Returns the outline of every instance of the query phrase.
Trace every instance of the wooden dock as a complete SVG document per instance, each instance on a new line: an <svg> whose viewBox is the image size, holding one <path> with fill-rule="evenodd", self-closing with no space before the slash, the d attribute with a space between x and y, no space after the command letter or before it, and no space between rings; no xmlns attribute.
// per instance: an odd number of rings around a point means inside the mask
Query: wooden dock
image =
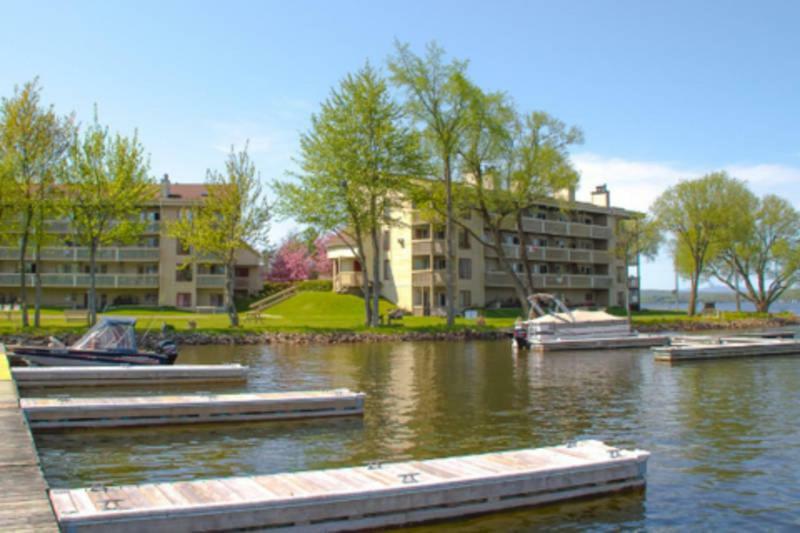
<svg viewBox="0 0 800 533"><path fill-rule="evenodd" d="M14 378L19 388L48 387L101 386L156 386L207 383L222 384L247 381L248 367L237 364L226 364L224 365L168 365L56 367L16 367L12 369Z"/></svg>
<svg viewBox="0 0 800 533"><path fill-rule="evenodd" d="M33 440L27 424L18 404L19 397L9 369L6 357L0 345L0 531L18 531L55 532L59 530L47 493L48 487L42 474Z"/></svg>
<svg viewBox="0 0 800 533"><path fill-rule="evenodd" d="M352 392L346 389L338 390L270 393L245 393L241 394L158 396L95 398L48 398L19 400L31 428L112 427L173 424L257 421L363 415L364 394Z"/></svg>
<svg viewBox="0 0 800 533"><path fill-rule="evenodd" d="M779 356L800 355L800 340L747 337L724 337L711 340L707 338L693 341L683 337L679 343L669 346L653 348L655 361L674 362L723 358Z"/></svg>
<svg viewBox="0 0 800 533"><path fill-rule="evenodd" d="M77 489L51 490L51 499L60 524L64 530L72 532L151 532L253 530L323 532L382 528L497 511L607 493L644 486L648 452L617 450L598 441L583 441L571 445L439 459L295 473L196 481Z"/></svg>
<svg viewBox="0 0 800 533"><path fill-rule="evenodd" d="M594 350L606 350L648 348L665 345L669 343L669 337L662 335L643 335L616 337L595 337L575 339L553 340L549 340L541 342L532 342L530 350L545 353L559 351Z"/></svg>

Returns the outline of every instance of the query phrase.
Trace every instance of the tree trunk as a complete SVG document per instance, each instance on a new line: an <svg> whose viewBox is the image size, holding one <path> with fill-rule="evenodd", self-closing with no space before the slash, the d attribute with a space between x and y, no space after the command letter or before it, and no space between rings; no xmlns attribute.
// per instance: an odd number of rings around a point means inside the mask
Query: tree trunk
<svg viewBox="0 0 800 533"><path fill-rule="evenodd" d="M372 307L371 325L374 327L378 326L380 321L380 312L379 308L380 298L380 249L378 235L378 229L374 223L371 230L371 238L373 250L372 273L373 282L372 287Z"/></svg>
<svg viewBox="0 0 800 533"><path fill-rule="evenodd" d="M96 311L96 257L97 243L93 240L90 245L90 284L88 302L89 321L90 325L94 325L96 322L97 309Z"/></svg>
<svg viewBox="0 0 800 533"><path fill-rule="evenodd" d="M28 244L29 234L30 216L28 216L23 230L21 244L19 264L20 268L20 303L22 327L28 327L29 325L28 309L27 304L27 286L25 258Z"/></svg>
<svg viewBox="0 0 800 533"><path fill-rule="evenodd" d="M234 292L235 287L234 282L234 278L235 266L233 261L229 261L226 267L226 282L225 286L227 303L226 301L226 309L231 327L239 327L239 318L235 303Z"/></svg>
<svg viewBox="0 0 800 533"><path fill-rule="evenodd" d="M364 299L365 311L365 324L368 328L372 323L372 315L371 296L369 284L369 278L366 266L365 258L362 252L359 256L359 260L362 265L362 290Z"/></svg>
<svg viewBox="0 0 800 533"><path fill-rule="evenodd" d="M454 274L455 258L455 250L453 244L453 215L451 163L449 155L444 158L444 170L446 201L446 217L445 234L446 270L445 276L446 288L447 320L447 326L451 328L454 324L455 314L455 278Z"/></svg>
<svg viewBox="0 0 800 533"><path fill-rule="evenodd" d="M39 242L37 242L35 248L35 255L34 259L35 271L34 275L35 291L35 301L34 324L35 327L40 327L41 304L42 296L41 269L41 246Z"/></svg>
<svg viewBox="0 0 800 533"><path fill-rule="evenodd" d="M525 317L528 317L530 313L530 304L527 299L531 292L519 278L518 274L512 268L503 248L501 233L499 228L493 228L493 232L495 244L495 250L498 255L499 262L504 271L511 277L513 285Z"/></svg>
<svg viewBox="0 0 800 533"><path fill-rule="evenodd" d="M755 302L754 301L757 312L762 313L768 313L770 305L767 299L759 299L759 300Z"/></svg>
<svg viewBox="0 0 800 533"><path fill-rule="evenodd" d="M697 272L691 274L690 281L690 290L688 307L687 312L688 316L694 316L696 313L696 305L698 289L699 282L699 278L700 274Z"/></svg>
<svg viewBox="0 0 800 533"><path fill-rule="evenodd" d="M629 267L628 256L627 250L625 250L624 265L624 280L625 294L624 294L627 319L630 325L632 318L631 314L630 295L630 286L628 272Z"/></svg>

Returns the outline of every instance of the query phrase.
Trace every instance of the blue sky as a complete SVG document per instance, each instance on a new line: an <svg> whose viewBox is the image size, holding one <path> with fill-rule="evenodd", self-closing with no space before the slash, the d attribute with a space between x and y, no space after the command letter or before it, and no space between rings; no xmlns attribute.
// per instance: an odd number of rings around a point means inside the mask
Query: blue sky
<svg viewBox="0 0 800 533"><path fill-rule="evenodd" d="M0 2L4 21L0 39L0 95L10 96L14 86L39 75L47 102L87 123L97 102L102 121L125 133L137 129L150 154L153 175L168 173L177 181L202 181L206 167L221 167L227 149L248 139L264 182L283 177L296 151L298 134L307 128L310 115L342 76L369 61L381 65L399 38L421 52L425 43L436 39L453 57L469 59L471 77L485 88L507 91L522 110L543 109L584 130L586 143L574 150L574 161L582 173L581 199L596 184L608 183L614 205L643 210L661 190L680 179L721 168L749 181L756 192L778 192L800 208L800 34L796 31L800 2L537 2L463 1L381 2L353 1L322 2ZM668 258L644 266L644 287L671 288L674 282ZM292 228L291 222L278 222L272 230L275 241Z"/></svg>

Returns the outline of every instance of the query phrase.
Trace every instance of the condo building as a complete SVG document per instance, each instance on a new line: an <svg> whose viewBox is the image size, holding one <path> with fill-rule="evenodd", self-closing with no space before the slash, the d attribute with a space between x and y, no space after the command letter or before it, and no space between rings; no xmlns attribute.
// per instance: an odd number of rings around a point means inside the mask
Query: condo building
<svg viewBox="0 0 800 533"><path fill-rule="evenodd" d="M564 198L545 200L529 210L523 218L524 242L511 224L502 234L504 254L512 261L513 269L524 277L525 268L520 259L523 246L532 271L535 291L552 293L571 306L625 306L625 277L629 278L631 304L636 307L639 301L638 268L633 276L626 272L624 261L615 257L615 231L620 220L632 217L637 213L610 206L610 192L604 185L591 192L591 202L575 202L574 191L564 191ZM442 313L446 305L445 273L446 265L444 226L429 222L407 201L390 216L399 223L383 229L379 256L380 295L416 316ZM482 244L456 224L456 303L459 311L471 308L517 306L518 301L511 276L502 269L495 249ZM362 283L362 266L346 241L338 240L329 245L327 256L333 260L333 290L340 292L358 292ZM467 214L465 222L478 236L486 232L478 213ZM375 251L366 249L367 261L371 267Z"/></svg>
<svg viewBox="0 0 800 533"><path fill-rule="evenodd" d="M142 207L141 216L147 224L136 245L103 247L97 250L96 284L99 309L117 305L150 306L172 306L180 308L208 310L221 307L226 303L225 286L225 266L212 260L192 261L189 249L165 234L165 222L176 219L188 208L203 203L207 194L204 184L172 183L166 174L161 182L157 197ZM74 308L85 308L88 302L89 274L89 248L71 245L68 220L56 220L48 222L48 229L52 234L52 243L41 250L41 273L43 304L47 306ZM35 267L33 253L29 250L24 272L19 267L19 247L0 246L0 304L18 302L21 275L27 276L28 301L32 303ZM235 292L242 295L257 293L262 288L261 259L259 252L243 246L236 254Z"/></svg>

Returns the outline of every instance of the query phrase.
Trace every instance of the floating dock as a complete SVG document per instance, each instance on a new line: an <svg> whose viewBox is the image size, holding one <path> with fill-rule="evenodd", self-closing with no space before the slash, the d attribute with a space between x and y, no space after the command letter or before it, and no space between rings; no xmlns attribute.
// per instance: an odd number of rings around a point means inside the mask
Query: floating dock
<svg viewBox="0 0 800 533"><path fill-rule="evenodd" d="M710 359L743 357L754 357L800 355L800 340L747 337L724 337L716 339L702 338L695 340L684 337L678 343L668 346L653 348L655 361L674 362Z"/></svg>
<svg viewBox="0 0 800 533"><path fill-rule="evenodd" d="M96 398L61 398L21 399L20 404L32 428L113 427L152 425L278 420L363 415L364 394L352 392L346 389L325 391L199 395Z"/></svg>
<svg viewBox="0 0 800 533"><path fill-rule="evenodd" d="M246 381L248 367L237 364L226 364L224 365L169 365L109 366L41 367L13 367L12 374L19 388L48 387L97 386L141 386L145 385L152 386L207 383L220 384Z"/></svg>
<svg viewBox="0 0 800 533"><path fill-rule="evenodd" d="M374 529L491 512L607 493L644 486L648 452L617 450L598 441L585 441L563 446L439 459L306 472L185 482L52 490L50 496L61 527L69 532L152 532L251 530L322 532Z"/></svg>
<svg viewBox="0 0 800 533"><path fill-rule="evenodd" d="M19 407L19 397L8 366L6 357L0 345L0 531L58 532L59 528L47 494L48 486L42 474L33 440L29 428Z"/></svg>
<svg viewBox="0 0 800 533"><path fill-rule="evenodd" d="M531 342L530 350L538 352L571 351L580 350L604 350L646 348L665 345L669 344L669 337L660 335L644 335L638 335L614 337L591 337L581 338L548 340L539 342Z"/></svg>

